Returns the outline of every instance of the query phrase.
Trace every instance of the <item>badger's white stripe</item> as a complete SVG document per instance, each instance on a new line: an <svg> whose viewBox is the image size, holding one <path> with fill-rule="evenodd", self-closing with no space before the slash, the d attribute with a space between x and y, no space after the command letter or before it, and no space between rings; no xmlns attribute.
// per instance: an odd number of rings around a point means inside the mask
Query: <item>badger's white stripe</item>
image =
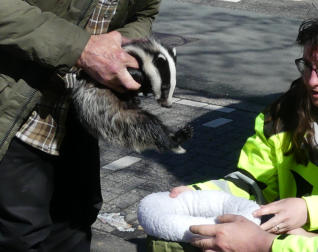
<svg viewBox="0 0 318 252"><path fill-rule="evenodd" d="M173 59L167 50L161 45L155 41L153 42L160 48L160 52L165 55L166 58L168 62L170 71L170 87L168 96L167 100L167 104L170 105L172 104L172 96L174 92L174 90L176 86L176 65ZM174 49L175 51L175 48Z"/></svg>
<svg viewBox="0 0 318 252"><path fill-rule="evenodd" d="M134 53L140 57L144 65L143 66L143 70L148 77L149 77L152 84L153 91L155 95L155 98L158 99L161 97L161 79L160 74L155 66L154 67L153 60L153 55L152 55L145 53L145 51L138 47L128 45L128 46L125 47L125 51Z"/></svg>

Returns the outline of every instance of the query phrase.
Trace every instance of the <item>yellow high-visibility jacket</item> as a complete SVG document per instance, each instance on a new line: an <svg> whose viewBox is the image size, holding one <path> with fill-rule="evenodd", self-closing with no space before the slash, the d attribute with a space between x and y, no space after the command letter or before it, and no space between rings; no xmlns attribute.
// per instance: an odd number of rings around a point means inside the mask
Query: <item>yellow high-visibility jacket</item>
<svg viewBox="0 0 318 252"><path fill-rule="evenodd" d="M318 153L311 153L308 164L304 165L297 163L293 154L288 155L284 155L284 150L291 145L289 132L284 131L273 135L264 123L264 114L262 113L257 116L255 123L255 133L252 137L248 138L241 152L238 164L238 171L226 176L224 180L213 180L195 184L191 186L196 189L208 190L213 189L227 191L235 195L255 200L262 204L289 197L302 197L307 202L308 216L308 222L304 228L310 231L318 231L318 157ZM318 251L318 237L311 238L295 235L280 235L274 241L272 247L272 252L283 252L287 251L298 252L309 252Z"/></svg>

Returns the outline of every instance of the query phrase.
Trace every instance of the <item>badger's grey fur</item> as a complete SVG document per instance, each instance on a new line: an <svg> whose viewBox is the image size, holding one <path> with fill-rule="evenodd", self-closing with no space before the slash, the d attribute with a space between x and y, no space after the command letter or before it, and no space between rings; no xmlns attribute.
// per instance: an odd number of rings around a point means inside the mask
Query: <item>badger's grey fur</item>
<svg viewBox="0 0 318 252"><path fill-rule="evenodd" d="M137 92L130 92L123 94L119 94L91 80L83 72L78 78L72 91L72 95L75 107L83 124L96 136L100 136L107 141L127 147L139 152L146 149L171 150L177 153L184 153L185 151L179 144L192 136L192 128L187 126L174 133L167 127L155 116L139 107L136 98ZM145 94L152 92L159 103L163 106L170 107L172 102L172 96L176 83L175 50L169 50L153 39L143 41L133 42L124 47L127 52L135 57L139 63L140 70L133 69L129 69L129 71L136 81L142 84L140 91Z"/></svg>

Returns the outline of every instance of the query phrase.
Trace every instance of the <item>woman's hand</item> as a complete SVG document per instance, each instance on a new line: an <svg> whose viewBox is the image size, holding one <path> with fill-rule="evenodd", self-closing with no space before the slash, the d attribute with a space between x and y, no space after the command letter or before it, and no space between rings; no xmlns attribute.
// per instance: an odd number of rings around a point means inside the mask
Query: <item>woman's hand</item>
<svg viewBox="0 0 318 252"><path fill-rule="evenodd" d="M224 215L217 218L220 224L210 225L197 225L189 227L191 232L197 234L208 237L194 240L191 244L202 249L203 251L234 252L232 251L247 252L267 252L271 251L272 242L276 236L261 229L259 226L243 217L236 215Z"/></svg>
<svg viewBox="0 0 318 252"><path fill-rule="evenodd" d="M270 203L266 205L261 206L261 208L255 211L253 214L256 217L260 217L264 215L274 214L274 216L266 222L261 225L261 228L266 231L278 234L281 233L285 233L291 230L299 228L306 224L307 220L307 206L305 200L301 198L288 198Z"/></svg>
<svg viewBox="0 0 318 252"><path fill-rule="evenodd" d="M171 198L175 198L176 197L181 193L186 191L190 191L194 190L187 186L180 186L172 188L169 195Z"/></svg>
<svg viewBox="0 0 318 252"><path fill-rule="evenodd" d="M287 232L289 234L295 235L299 235L309 237L313 237L318 236L318 234L311 232L309 232L305 230L302 228L298 228Z"/></svg>

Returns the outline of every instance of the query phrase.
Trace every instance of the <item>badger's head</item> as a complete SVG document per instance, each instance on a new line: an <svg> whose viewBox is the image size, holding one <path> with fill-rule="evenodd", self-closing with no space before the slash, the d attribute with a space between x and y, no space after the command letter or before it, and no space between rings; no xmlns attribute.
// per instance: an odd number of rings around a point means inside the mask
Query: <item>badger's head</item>
<svg viewBox="0 0 318 252"><path fill-rule="evenodd" d="M126 51L135 57L139 63L139 67L145 76L145 80L142 84L142 91L146 93L151 90L155 97L155 98L161 106L167 107L171 107L172 103L172 98L176 85L176 52L175 48L169 49L164 46L153 39L144 41L135 42L124 47Z"/></svg>

